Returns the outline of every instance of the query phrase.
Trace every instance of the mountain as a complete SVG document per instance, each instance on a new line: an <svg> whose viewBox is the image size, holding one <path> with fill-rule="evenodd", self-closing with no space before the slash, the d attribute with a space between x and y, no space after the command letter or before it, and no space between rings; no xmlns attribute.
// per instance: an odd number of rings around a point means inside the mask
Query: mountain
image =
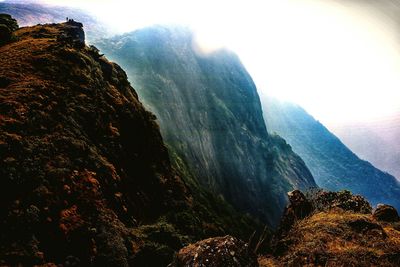
<svg viewBox="0 0 400 267"><path fill-rule="evenodd" d="M202 54L194 42L192 33L187 28L154 26L123 35L100 41L96 44L105 54L123 66L142 101L157 117L160 124L162 135L167 143L187 165L190 171L202 185L221 196L238 209L256 216L271 225L276 225L287 202L286 192L296 188L303 189L316 186L312 176L301 159L291 149L282 138L268 134L263 118L259 97L254 83L236 55L226 50L219 50L209 54Z"/></svg>
<svg viewBox="0 0 400 267"><path fill-rule="evenodd" d="M332 131L353 151L362 158L370 162L375 166L394 175L398 179L400 179L400 144L398 137L400 134L400 114L394 116L367 123L354 123L346 125L336 126L332 126Z"/></svg>
<svg viewBox="0 0 400 267"><path fill-rule="evenodd" d="M169 153L163 141L154 115L146 110L140 102L125 73L118 65L110 62L93 46L86 46L81 23L72 21L67 23L41 25L17 29L17 24L10 16L0 15L0 34L7 33L8 39L2 39L0 50L0 225L0 266L32 266L37 265L60 266L167 266L172 260L174 252L190 242L211 236L230 234L247 239L258 226L253 220L236 212L225 202L197 185L189 188L180 171L172 167Z"/></svg>
<svg viewBox="0 0 400 267"><path fill-rule="evenodd" d="M294 151L302 157L311 171L317 183L320 187L335 191L345 189L364 196L374 205L381 203L388 203L400 209L400 183L391 175L376 168L368 162L361 159L349 149L333 134L319 122L317 121L303 109L297 105L283 102L271 98L265 97L262 101L264 108L264 114L267 125L271 131L274 131L284 137L292 147Z"/></svg>

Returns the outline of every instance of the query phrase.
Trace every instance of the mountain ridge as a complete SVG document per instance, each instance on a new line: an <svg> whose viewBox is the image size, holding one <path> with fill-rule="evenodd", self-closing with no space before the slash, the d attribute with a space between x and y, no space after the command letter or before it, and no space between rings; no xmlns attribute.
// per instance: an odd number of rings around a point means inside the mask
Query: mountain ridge
<svg viewBox="0 0 400 267"><path fill-rule="evenodd" d="M313 174L318 185L329 190L336 191L346 189L366 197L374 205L381 203L387 203L399 208L400 206L400 184L395 177L376 168L370 163L361 159L354 153L350 150L334 135L324 126L310 115L301 107L294 104L282 102L278 100L264 98L263 101L266 124L272 129L286 138L295 151L302 157Z"/></svg>

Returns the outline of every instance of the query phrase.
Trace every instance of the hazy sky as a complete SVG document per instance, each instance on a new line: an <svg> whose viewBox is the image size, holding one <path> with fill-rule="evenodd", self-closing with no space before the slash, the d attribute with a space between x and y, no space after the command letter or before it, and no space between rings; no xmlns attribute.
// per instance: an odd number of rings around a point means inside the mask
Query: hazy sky
<svg viewBox="0 0 400 267"><path fill-rule="evenodd" d="M314 116L328 126L347 123L377 120L400 114L400 60L399 23L395 18L400 16L400 1L396 0L371 1L367 0L252 0L231 1L223 0L216 1L206 0L201 1L181 0L156 1L88 0L46 0L50 3L78 6L89 10L120 33L156 23L184 23L196 30L199 42L205 47L212 49L225 45L237 52L254 79L260 92L300 104Z"/></svg>

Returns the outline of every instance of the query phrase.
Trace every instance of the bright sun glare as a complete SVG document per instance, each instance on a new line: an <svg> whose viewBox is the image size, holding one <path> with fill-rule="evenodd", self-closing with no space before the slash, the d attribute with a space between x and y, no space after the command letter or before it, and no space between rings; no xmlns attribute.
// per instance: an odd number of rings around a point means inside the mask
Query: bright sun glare
<svg viewBox="0 0 400 267"><path fill-rule="evenodd" d="M151 0L141 1L104 0L100 1L55 1L49 0L45 2L79 6L92 12L119 32L129 31L152 24L171 23L182 23L194 29L199 43L208 50L226 46L237 52L254 79L261 94L266 94L300 104L313 115L328 126L344 123L366 121L400 113L400 57L396 26L387 21L381 20L378 14L364 8L340 5L334 1L313 0L213 1L209 0L199 1L180 0L160 1Z"/></svg>

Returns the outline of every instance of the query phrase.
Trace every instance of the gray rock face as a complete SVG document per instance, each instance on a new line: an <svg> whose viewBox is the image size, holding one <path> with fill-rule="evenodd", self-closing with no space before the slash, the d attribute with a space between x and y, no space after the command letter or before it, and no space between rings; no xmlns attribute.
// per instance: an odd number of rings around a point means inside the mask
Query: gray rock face
<svg viewBox="0 0 400 267"><path fill-rule="evenodd" d="M141 99L156 115L160 124L163 137L166 141L189 166L192 172L202 185L221 195L238 209L252 214L271 224L277 223L287 201L286 192L296 188L304 189L315 185L313 178L303 162L279 136L269 136L263 120L260 102L255 85L237 56L227 50L220 50L206 55L198 54L194 47L191 33L184 29L153 27L135 32L96 44L106 54L123 66Z"/></svg>

